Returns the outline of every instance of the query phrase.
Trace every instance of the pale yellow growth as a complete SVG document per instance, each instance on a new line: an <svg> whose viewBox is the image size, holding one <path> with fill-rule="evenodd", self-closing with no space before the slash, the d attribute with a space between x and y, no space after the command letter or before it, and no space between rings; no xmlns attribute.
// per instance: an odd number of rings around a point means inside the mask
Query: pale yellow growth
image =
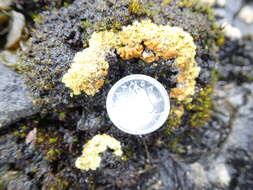
<svg viewBox="0 0 253 190"><path fill-rule="evenodd" d="M117 156L122 156L123 152L122 153L120 142L118 141L114 138L108 135L104 134L102 135L97 135L95 136L89 141L84 145L84 148L80 157L78 157L75 163L75 166L80 169L88 171L89 170L95 170L99 167L101 162L101 158L99 154L105 151L109 148L113 150L114 151L113 153Z"/></svg>
<svg viewBox="0 0 253 190"><path fill-rule="evenodd" d="M74 58L73 63L67 73L63 77L62 81L65 85L73 90L73 94L76 95L80 94L82 90L88 95L93 95L98 92L101 87L103 86L104 82L104 77L107 75L109 66L108 62L105 59L106 55L109 51L112 46L104 42L109 41L116 43L116 38L113 32L102 32L100 33L94 33L89 41L90 47L85 49L82 51L77 53Z"/></svg>
<svg viewBox="0 0 253 190"><path fill-rule="evenodd" d="M104 84L104 79L108 72L109 64L106 60L106 55L110 52L112 48L115 48L122 59L127 59L138 58L143 60L148 63L161 59L166 60L172 58L176 58L175 63L179 70L179 74L177 80L178 84L178 88L171 89L170 96L181 101L189 99L195 92L195 79L198 77L200 70L195 60L196 48L192 36L181 28L177 27L172 27L168 25L158 25L153 23L149 20L144 20L140 22L136 21L131 25L126 26L120 31L116 33L108 31L94 33L89 41L89 47L82 51L76 54L72 65L68 72L64 75L63 80L66 86L72 89L74 94L78 94L82 91L89 95L95 95Z"/></svg>

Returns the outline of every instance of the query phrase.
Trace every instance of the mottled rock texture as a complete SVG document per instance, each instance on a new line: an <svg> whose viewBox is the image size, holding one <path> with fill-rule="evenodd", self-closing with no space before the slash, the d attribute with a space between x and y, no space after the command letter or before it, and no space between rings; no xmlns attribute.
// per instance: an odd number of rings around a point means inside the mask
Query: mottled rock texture
<svg viewBox="0 0 253 190"><path fill-rule="evenodd" d="M5 67L0 63L0 82L1 80L0 87L0 128L1 128L10 124L22 118L28 117L28 116L32 115L38 111L32 104L32 98L28 97L29 93L23 81L22 76L16 73L10 69Z"/></svg>

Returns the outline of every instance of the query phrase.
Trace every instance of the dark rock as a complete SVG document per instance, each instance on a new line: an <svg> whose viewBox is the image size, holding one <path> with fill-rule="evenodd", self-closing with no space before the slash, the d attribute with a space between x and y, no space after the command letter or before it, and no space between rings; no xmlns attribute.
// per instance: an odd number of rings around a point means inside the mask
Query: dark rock
<svg viewBox="0 0 253 190"><path fill-rule="evenodd" d="M221 61L219 67L219 72L221 75L221 80L225 80L231 82L233 81L239 84L246 82L252 82L253 80L253 63L252 65L253 59L253 43L251 38L250 37L242 40L228 41L222 46L220 53L220 57Z"/></svg>
<svg viewBox="0 0 253 190"><path fill-rule="evenodd" d="M12 164L13 163L16 156L15 156L18 152L18 145L14 136L12 135L5 135L0 137L0 155L1 165L8 164L8 163Z"/></svg>
<svg viewBox="0 0 253 190"><path fill-rule="evenodd" d="M38 190L38 188L36 188L33 184L33 182L29 180L27 176L23 175L21 175L16 178L12 180L8 183L7 190Z"/></svg>
<svg viewBox="0 0 253 190"><path fill-rule="evenodd" d="M160 174L160 179L162 182L163 186L162 190L171 189L195 189L195 186L188 176L189 168L183 163L179 161L177 157L173 158L171 154L168 151L164 150L158 153L159 172Z"/></svg>
<svg viewBox="0 0 253 190"><path fill-rule="evenodd" d="M98 115L98 114L94 112L90 113L87 111L88 112L83 112L83 113L80 120L78 121L77 125L77 129L81 131L97 131L104 121L104 119L102 115Z"/></svg>

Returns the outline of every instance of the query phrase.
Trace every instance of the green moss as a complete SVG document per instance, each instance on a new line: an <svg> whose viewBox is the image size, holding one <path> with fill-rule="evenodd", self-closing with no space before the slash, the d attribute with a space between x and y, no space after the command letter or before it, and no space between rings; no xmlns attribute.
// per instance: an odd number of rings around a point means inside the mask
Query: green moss
<svg viewBox="0 0 253 190"><path fill-rule="evenodd" d="M177 148L178 143L179 145L179 138L176 138L172 141L171 142L169 146L171 149L176 150Z"/></svg>
<svg viewBox="0 0 253 190"><path fill-rule="evenodd" d="M50 138L49 140L49 144L53 144L57 142L59 140L56 138Z"/></svg>
<svg viewBox="0 0 253 190"><path fill-rule="evenodd" d="M31 18L32 16L32 18L35 23L42 24L44 22L43 17L41 14L38 14L32 13Z"/></svg>
<svg viewBox="0 0 253 190"><path fill-rule="evenodd" d="M119 23L121 22L115 21L112 27L112 31L115 32L119 31L120 29L121 31L122 25L123 24Z"/></svg>
<svg viewBox="0 0 253 190"><path fill-rule="evenodd" d="M86 28L91 26L90 22L86 20L82 22L83 27Z"/></svg>
<svg viewBox="0 0 253 190"><path fill-rule="evenodd" d="M189 126L192 127L199 127L206 123L211 117L213 108L212 96L213 90L218 78L218 72L214 71L212 71L213 78L212 82L205 87L200 90L196 95L193 101L189 103L180 102L176 102L176 103L172 105L169 117L168 118L168 124L169 128L164 130L164 134L168 135L172 134L174 130L180 127L182 120L184 116L184 112L187 113L187 116L189 120ZM179 109L181 104L184 108L183 109Z"/></svg>
<svg viewBox="0 0 253 190"><path fill-rule="evenodd" d="M193 11L203 13L207 15L208 22L209 21L214 21L215 15L214 17L214 12L212 6L207 5L202 3L202 1L200 0L183 0L179 2L178 5L183 8L191 8Z"/></svg>
<svg viewBox="0 0 253 190"><path fill-rule="evenodd" d="M27 134L23 132L21 134L20 132L20 137L23 138L25 138Z"/></svg>
<svg viewBox="0 0 253 190"><path fill-rule="evenodd" d="M56 177L55 182L54 180L55 185L55 189L58 190L63 190L67 189L69 185L69 181L65 179L63 179L60 177Z"/></svg>
<svg viewBox="0 0 253 190"><path fill-rule="evenodd" d="M197 4L200 3L200 0L182 0L178 2L178 6L182 7L183 8L191 8Z"/></svg>
<svg viewBox="0 0 253 190"><path fill-rule="evenodd" d="M165 130L165 134L169 135L170 133L171 135L171 130L175 129L179 127L181 123L181 118L176 116L169 116L168 119L168 125L170 129Z"/></svg>
<svg viewBox="0 0 253 190"><path fill-rule="evenodd" d="M49 161L53 161L58 159L61 154L61 151L58 149L53 149L49 150L46 154L45 159Z"/></svg>
<svg viewBox="0 0 253 190"><path fill-rule="evenodd" d="M216 84L216 77L217 79L216 75L215 78L212 83L211 83L201 90L197 95L193 102L190 103L185 106L185 107L189 114L189 121L190 119L189 125L192 127L199 127L201 126L207 121L211 118L211 116L213 108L212 95L214 87L215 82Z"/></svg>
<svg viewBox="0 0 253 190"><path fill-rule="evenodd" d="M68 2L64 1L63 4L63 6L69 6L70 4L70 2Z"/></svg>
<svg viewBox="0 0 253 190"><path fill-rule="evenodd" d="M64 112L60 112L59 115L59 120L63 121L64 120L66 119L66 114Z"/></svg>
<svg viewBox="0 0 253 190"><path fill-rule="evenodd" d="M94 178L92 176L88 176L87 180L88 178L88 186L90 190L96 190L97 189L96 186Z"/></svg>
<svg viewBox="0 0 253 190"><path fill-rule="evenodd" d="M129 150L125 150L124 152L123 159L124 160L126 161L132 158L133 158L134 154L133 151Z"/></svg>
<svg viewBox="0 0 253 190"><path fill-rule="evenodd" d="M95 29L96 31L100 31L109 30L110 28L109 23L106 23L109 21L103 21L96 23Z"/></svg>
<svg viewBox="0 0 253 190"><path fill-rule="evenodd" d="M74 137L73 139L73 143L78 143L79 141L78 137Z"/></svg>
<svg viewBox="0 0 253 190"><path fill-rule="evenodd" d="M65 190L69 189L69 187L70 183L68 179L62 177L58 174L57 176L52 176L48 177L46 181L44 181L43 188L49 190Z"/></svg>
<svg viewBox="0 0 253 190"><path fill-rule="evenodd" d="M224 44L225 40L225 35L223 31L223 28L219 25L215 23L211 25L211 31L213 35L214 36L215 36L217 46L219 46L219 47Z"/></svg>
<svg viewBox="0 0 253 190"><path fill-rule="evenodd" d="M180 127L181 122L182 118L182 117L184 114L184 103L179 101L176 101L175 103L171 105L170 116L169 114L168 121L167 119L169 129L167 129L165 130L165 134L169 135L170 133L179 127Z"/></svg>
<svg viewBox="0 0 253 190"><path fill-rule="evenodd" d="M45 141L45 137L43 136L39 136L41 137L38 137L36 142L39 143L43 143L41 142Z"/></svg>
<svg viewBox="0 0 253 190"><path fill-rule="evenodd" d="M129 9L130 14L139 15L150 15L150 11L149 10L144 8L143 3L142 5L139 1L138 3L138 0L131 0L129 4L128 11Z"/></svg>
<svg viewBox="0 0 253 190"><path fill-rule="evenodd" d="M162 4L163 6L168 5L173 1L171 0L163 0Z"/></svg>
<svg viewBox="0 0 253 190"><path fill-rule="evenodd" d="M29 131L29 128L25 125L21 125L18 130L14 131L14 135L18 138L22 139L26 137Z"/></svg>
<svg viewBox="0 0 253 190"><path fill-rule="evenodd" d="M25 125L23 125L22 127L21 125L21 130L25 131L26 130L29 128Z"/></svg>
<svg viewBox="0 0 253 190"><path fill-rule="evenodd" d="M6 189L6 186L3 180L0 179L0 189L2 189L2 190Z"/></svg>

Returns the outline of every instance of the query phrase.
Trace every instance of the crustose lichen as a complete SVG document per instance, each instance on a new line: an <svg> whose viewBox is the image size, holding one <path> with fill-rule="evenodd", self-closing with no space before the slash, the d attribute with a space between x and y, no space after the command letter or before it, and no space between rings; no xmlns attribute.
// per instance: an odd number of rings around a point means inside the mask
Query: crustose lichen
<svg viewBox="0 0 253 190"><path fill-rule="evenodd" d="M80 169L85 170L96 170L99 166L101 162L101 158L99 154L103 152L108 148L112 149L114 151L113 154L115 154L117 156L122 156L123 152L122 153L120 142L118 141L114 138L108 135L104 134L102 135L97 135L95 136L89 141L84 145L84 148L80 157L78 157L75 163L75 166Z"/></svg>
<svg viewBox="0 0 253 190"><path fill-rule="evenodd" d="M95 33L94 32L89 41L89 47L76 54L73 63L67 73L64 75L62 80L65 85L73 90L73 95L78 95L83 91L88 95L93 95L97 93L104 83L105 76L108 74L109 64L106 60L106 56L114 47L122 59L140 58L148 64L149 63L160 59L167 60L175 57L175 65L179 68L179 73L177 77L177 87L171 89L170 96L181 101L186 100L190 100L190 96L194 94L196 81L194 80L198 77L200 70L195 60L196 48L192 36L181 28L177 27L172 27L168 25L157 25L149 20L135 21L132 25L125 26L122 30L116 33L111 31L106 31Z"/></svg>

